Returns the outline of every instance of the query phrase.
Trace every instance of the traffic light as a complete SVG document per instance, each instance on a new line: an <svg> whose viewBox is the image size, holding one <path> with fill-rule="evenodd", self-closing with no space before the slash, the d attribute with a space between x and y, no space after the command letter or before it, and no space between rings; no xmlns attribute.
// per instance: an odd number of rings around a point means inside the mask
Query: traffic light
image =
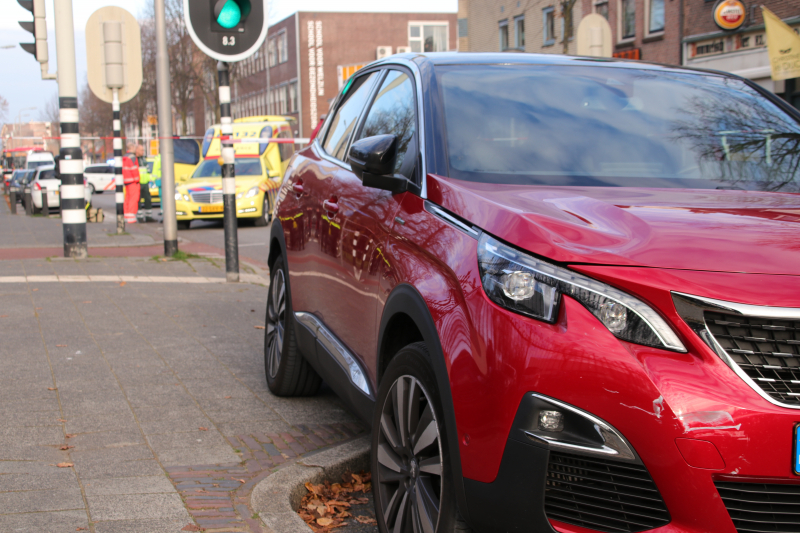
<svg viewBox="0 0 800 533"><path fill-rule="evenodd" d="M35 41L34 43L20 43L20 46L26 51L34 55L38 62L44 64L48 63L47 32L45 14L45 4L44 0L18 0L18 3L24 8L33 14L34 21L19 21L20 26L25 30L33 34Z"/></svg>
<svg viewBox="0 0 800 533"><path fill-rule="evenodd" d="M194 42L205 53L215 59L226 62L240 61L252 55L263 43L267 33L267 0L184 0L184 11L185 23Z"/></svg>

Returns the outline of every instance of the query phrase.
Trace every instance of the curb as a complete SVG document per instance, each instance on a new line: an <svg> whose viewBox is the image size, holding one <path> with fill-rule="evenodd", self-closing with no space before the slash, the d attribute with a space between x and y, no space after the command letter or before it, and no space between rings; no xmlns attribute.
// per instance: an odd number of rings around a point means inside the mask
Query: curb
<svg viewBox="0 0 800 533"><path fill-rule="evenodd" d="M278 533L311 533L312 531L299 516L296 511L306 491L304 486L307 482L320 483L326 479L337 479L349 470L354 472L369 469L371 441L371 437L367 435L325 451L303 458L293 465L275 472L256 485L251 495L251 507L259 516L270 532Z"/></svg>

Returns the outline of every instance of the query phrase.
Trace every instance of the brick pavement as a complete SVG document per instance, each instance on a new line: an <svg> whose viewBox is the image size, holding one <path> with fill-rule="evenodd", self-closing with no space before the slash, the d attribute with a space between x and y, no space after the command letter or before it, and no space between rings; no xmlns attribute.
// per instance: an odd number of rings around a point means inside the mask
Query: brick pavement
<svg viewBox="0 0 800 533"><path fill-rule="evenodd" d="M305 455L348 439L364 430L327 386L314 398L285 399L272 396L265 385L263 359L263 329L267 287L253 284L198 284L176 281L193 276L209 278L224 277L224 265L218 260L200 259L164 262L143 258L92 258L85 260L0 260L0 278L27 280L0 284L0 509L0 532L70 533L81 528L94 533L163 533L204 528L209 532L238 531L256 533L261 526L248 507L249 492L259 479ZM59 282L53 276L121 276L148 276L162 282ZM178 483L179 473L192 474ZM174 276L176 283L163 282Z"/></svg>

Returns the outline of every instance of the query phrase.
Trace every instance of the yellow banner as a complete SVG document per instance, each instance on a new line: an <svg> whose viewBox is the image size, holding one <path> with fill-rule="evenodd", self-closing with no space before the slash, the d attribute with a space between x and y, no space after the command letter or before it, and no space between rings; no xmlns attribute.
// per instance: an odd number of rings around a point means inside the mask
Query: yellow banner
<svg viewBox="0 0 800 533"><path fill-rule="evenodd" d="M796 34L793 29L767 8L762 6L766 30L768 54L770 61L773 80L782 80L800 77L800 35Z"/></svg>

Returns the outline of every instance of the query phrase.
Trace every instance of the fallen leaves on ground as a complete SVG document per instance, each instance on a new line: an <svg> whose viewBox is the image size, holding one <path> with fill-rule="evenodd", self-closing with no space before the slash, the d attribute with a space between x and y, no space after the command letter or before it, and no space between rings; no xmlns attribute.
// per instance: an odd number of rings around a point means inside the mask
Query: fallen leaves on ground
<svg viewBox="0 0 800 533"><path fill-rule="evenodd" d="M363 524L372 525L376 525L377 523L375 519L368 516L362 515L354 517L359 523Z"/></svg>
<svg viewBox="0 0 800 533"><path fill-rule="evenodd" d="M260 329L262 330L266 328L263 326L262 326L257 325L253 327L256 329Z"/></svg>
<svg viewBox="0 0 800 533"><path fill-rule="evenodd" d="M128 283L125 281L121 281L123 282L120 282L119 286L122 287L126 285Z"/></svg>
<svg viewBox="0 0 800 533"><path fill-rule="evenodd" d="M65 437L67 438L71 438L76 436L76 434L66 434Z"/></svg>
<svg viewBox="0 0 800 533"><path fill-rule="evenodd" d="M35 310L41 310L44 308L40 307L36 307Z"/></svg>
<svg viewBox="0 0 800 533"><path fill-rule="evenodd" d="M64 423L68 421L65 419L59 419L61 418L57 419L58 422L61 422Z"/></svg>
<svg viewBox="0 0 800 533"><path fill-rule="evenodd" d="M93 302L91 301L84 301L81 303L86 304L90 304Z"/></svg>
<svg viewBox="0 0 800 533"><path fill-rule="evenodd" d="M229 396L225 396L224 399L230 399L233 397Z"/></svg>
<svg viewBox="0 0 800 533"><path fill-rule="evenodd" d="M65 344L57 344L56 347L67 347L67 345Z"/></svg>
<svg viewBox="0 0 800 533"><path fill-rule="evenodd" d="M58 390L54 387L50 387L46 390L53 391Z"/></svg>
<svg viewBox="0 0 800 533"><path fill-rule="evenodd" d="M367 503L368 498L356 497L355 492L365 494L371 490L371 474L367 473L359 474L343 474L343 483L330 483L329 481L316 485L309 482L304 485L309 492L303 497L298 514L315 533L324 533L336 528L348 525L344 519L353 517L349 511L350 505ZM362 523L376 523L374 522L363 522L362 519L373 520L368 517L360 516L355 519Z"/></svg>
<svg viewBox="0 0 800 533"><path fill-rule="evenodd" d="M238 481L243 484L247 482L243 479L236 479L236 481Z"/></svg>
<svg viewBox="0 0 800 533"><path fill-rule="evenodd" d="M4 315L0 315L0 318L6 318L10 316L6 314L5 314Z"/></svg>
<svg viewBox="0 0 800 533"><path fill-rule="evenodd" d="M195 532L202 531L201 528L194 524L188 524L182 528L181 531L191 531Z"/></svg>
<svg viewBox="0 0 800 533"><path fill-rule="evenodd" d="M66 468L73 467L74 465L73 463L64 462L56 464L57 467L62 468Z"/></svg>
<svg viewBox="0 0 800 533"><path fill-rule="evenodd" d="M208 428L206 427L199 427L198 429L201 431L208 431Z"/></svg>
<svg viewBox="0 0 800 533"><path fill-rule="evenodd" d="M67 450L75 447L72 445L66 445L66 444L62 446L61 445L60 450Z"/></svg>
<svg viewBox="0 0 800 533"><path fill-rule="evenodd" d="M38 288L35 288L31 290L33 291L31 292L35 292L39 290Z"/></svg>

